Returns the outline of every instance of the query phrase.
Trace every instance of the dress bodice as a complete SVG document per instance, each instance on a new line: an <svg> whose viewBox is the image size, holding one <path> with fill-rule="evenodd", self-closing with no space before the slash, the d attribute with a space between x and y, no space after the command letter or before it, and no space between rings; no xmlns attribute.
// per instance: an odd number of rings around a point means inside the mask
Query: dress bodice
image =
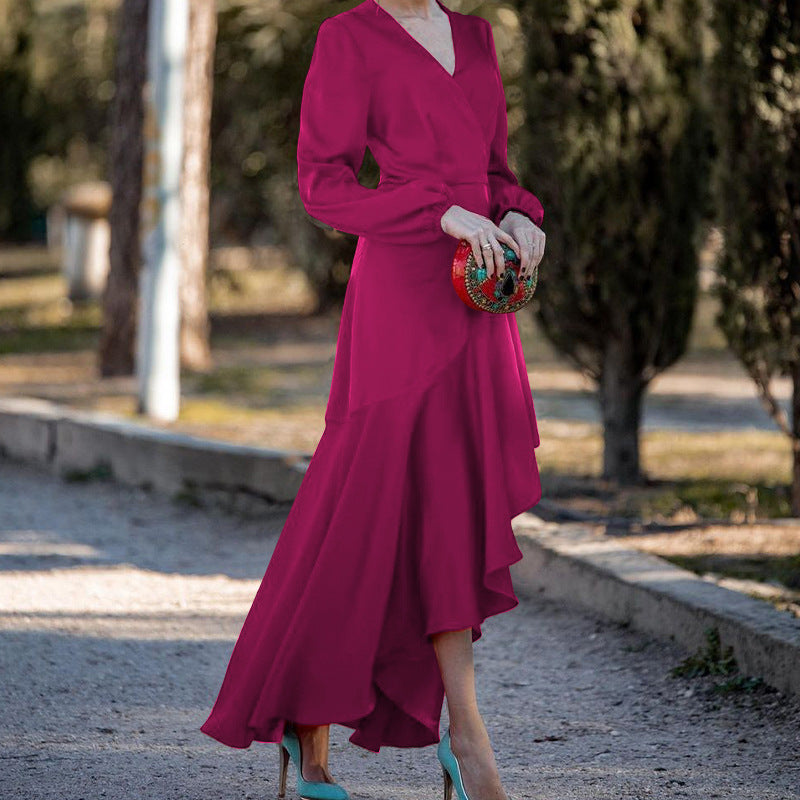
<svg viewBox="0 0 800 800"><path fill-rule="evenodd" d="M496 223L509 208L520 210L540 225L544 212L537 197L521 187L507 163L507 122L505 96L490 23L481 17L452 11L437 0L450 20L456 59L452 76L395 18L373 0L365 0L357 6L326 19L320 26L303 92L297 156L299 192L309 214L339 230L397 243L413 235L416 242L441 238L440 217L455 200L454 185L480 182L488 186L488 214ZM381 170L381 183L376 189L367 189L356 178L368 145Z"/></svg>

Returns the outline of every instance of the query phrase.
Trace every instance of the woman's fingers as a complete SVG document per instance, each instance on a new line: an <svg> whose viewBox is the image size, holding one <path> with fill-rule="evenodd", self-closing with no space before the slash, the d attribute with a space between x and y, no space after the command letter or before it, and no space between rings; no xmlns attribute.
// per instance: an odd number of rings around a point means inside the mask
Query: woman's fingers
<svg viewBox="0 0 800 800"><path fill-rule="evenodd" d="M487 247L484 251L487 255L487 272L490 277L496 274L501 274L505 267L505 256L502 247L494 231L488 234L490 246L492 246L490 251Z"/></svg>
<svg viewBox="0 0 800 800"><path fill-rule="evenodd" d="M479 268L485 266L482 247L480 237L476 234L465 237L470 244L472 249L472 253L476 263Z"/></svg>
<svg viewBox="0 0 800 800"><path fill-rule="evenodd" d="M538 230L534 239L533 246L531 269L531 274L534 267L540 263L544 255L545 239L545 234L540 230Z"/></svg>
<svg viewBox="0 0 800 800"><path fill-rule="evenodd" d="M534 251L534 247L528 240L523 238L522 240L521 247L522 254L521 261L520 277L524 279L528 277L532 271L532 262Z"/></svg>
<svg viewBox="0 0 800 800"><path fill-rule="evenodd" d="M485 268L489 277L492 277L496 271L500 272L503 268L505 261L502 249L494 234L490 231L483 230L473 235L469 240L472 246L473 254L478 265Z"/></svg>
<svg viewBox="0 0 800 800"><path fill-rule="evenodd" d="M497 227L495 233L498 239L508 245L515 253L518 259L522 260L523 254L520 245L512 235L501 228Z"/></svg>
<svg viewBox="0 0 800 800"><path fill-rule="evenodd" d="M523 266L520 272L520 277L526 279L533 275L534 270L542 260L544 253L544 243L545 239L544 234L541 230L537 230L534 234L531 240L523 237L522 244L522 248L524 255L522 262Z"/></svg>
<svg viewBox="0 0 800 800"><path fill-rule="evenodd" d="M487 230L479 229L466 237L472 247L472 251L477 265L486 269L490 277L493 271L495 257L494 256L491 234Z"/></svg>

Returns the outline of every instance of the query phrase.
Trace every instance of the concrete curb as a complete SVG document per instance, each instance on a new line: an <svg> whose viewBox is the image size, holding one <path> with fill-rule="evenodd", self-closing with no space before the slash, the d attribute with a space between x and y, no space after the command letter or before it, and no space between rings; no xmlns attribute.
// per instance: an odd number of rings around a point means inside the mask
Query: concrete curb
<svg viewBox="0 0 800 800"><path fill-rule="evenodd" d="M88 412L71 409L41 399L0 397L0 454L49 465L53 472L62 476L72 473L88 473L97 469L106 469L120 482L154 489L172 495L180 492L204 488L229 490L257 495L271 502L289 502L295 497L310 459L307 454L229 443L161 430L99 412Z"/></svg>
<svg viewBox="0 0 800 800"><path fill-rule="evenodd" d="M800 695L800 620L761 601L710 582L653 555L627 548L616 540L594 534L581 524L550 524L529 511L515 517L511 525L525 558L512 566L512 579L520 597L533 597L539 592L628 624L662 639L677 641L691 651L706 647L705 629L717 627L723 647L732 646L741 673L756 676L780 690ZM168 432L98 412L81 412L36 398L0 398L0 455L43 463L62 476L105 468L120 482L147 487L170 494L193 489L224 490L249 493L272 502L292 502L309 462L309 454L233 444Z"/></svg>
<svg viewBox="0 0 800 800"><path fill-rule="evenodd" d="M652 554L627 548L620 542L593 533L586 527L545 522L533 513L525 512L511 521L524 558L512 567L512 577L519 594L530 597L538 593L593 611L661 638L678 642L691 651L706 648L706 628L717 627L723 649L731 645L741 674L760 677L767 683L785 692L800 695L800 620L788 612L778 610L765 601L717 585Z"/></svg>

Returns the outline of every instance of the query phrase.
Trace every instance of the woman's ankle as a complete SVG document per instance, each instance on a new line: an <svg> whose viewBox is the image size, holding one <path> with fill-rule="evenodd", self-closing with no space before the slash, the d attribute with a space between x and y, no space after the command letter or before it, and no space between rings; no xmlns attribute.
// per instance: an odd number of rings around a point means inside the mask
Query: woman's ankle
<svg viewBox="0 0 800 800"><path fill-rule="evenodd" d="M459 741L461 743L484 743L488 738L488 732L484 721L478 713L477 715L469 715L459 718L451 718L449 725L451 739Z"/></svg>
<svg viewBox="0 0 800 800"><path fill-rule="evenodd" d="M309 769L320 767L327 770L327 764L329 741L329 725L316 725L294 724L295 732L300 742L303 755L303 764L308 765Z"/></svg>

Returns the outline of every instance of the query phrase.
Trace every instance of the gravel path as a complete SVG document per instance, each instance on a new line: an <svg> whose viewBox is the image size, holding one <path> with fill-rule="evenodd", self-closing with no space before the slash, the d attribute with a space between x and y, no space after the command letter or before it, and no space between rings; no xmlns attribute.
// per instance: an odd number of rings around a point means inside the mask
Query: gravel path
<svg viewBox="0 0 800 800"><path fill-rule="evenodd" d="M199 732L219 685L234 641L268 561L289 507L262 508L253 514L190 506L109 482L69 483L53 478L40 467L0 460L0 798L26 800L115 798L205 800L277 796L278 746L255 743L249 750L229 749ZM513 800L597 800L629 798L751 798L755 800L800 800L800 702L769 690L723 697L711 692L708 679L674 679L667 673L687 653L639 633L538 598L488 620L475 649L479 696L507 791ZM333 775L357 798L422 800L441 797L441 774L434 747L419 749L384 748L377 755L347 743L351 729L332 725L330 762ZM287 799L296 797L291 775Z"/></svg>

